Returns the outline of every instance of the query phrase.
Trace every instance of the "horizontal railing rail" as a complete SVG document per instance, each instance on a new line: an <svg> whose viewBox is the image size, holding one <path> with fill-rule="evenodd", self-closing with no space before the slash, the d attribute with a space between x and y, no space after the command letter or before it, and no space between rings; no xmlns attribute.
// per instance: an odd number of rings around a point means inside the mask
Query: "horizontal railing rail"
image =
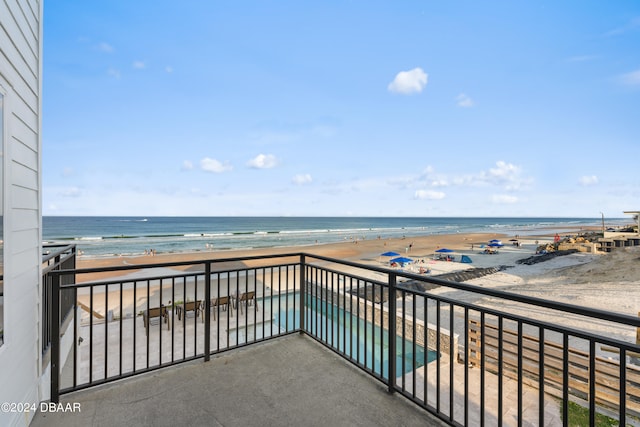
<svg viewBox="0 0 640 427"><path fill-rule="evenodd" d="M76 250L76 244L47 244L43 246L43 254L42 256L43 272L47 272L48 268L46 267L55 267L55 264L59 263L61 259L63 262L64 260L75 256Z"/></svg>
<svg viewBox="0 0 640 427"><path fill-rule="evenodd" d="M52 341L52 373L52 392L52 401L61 394L199 358L296 332L308 335L398 393L451 425L469 426L478 424L519 425L524 421L532 425L568 424L573 416L568 402L575 402L595 425L596 413L608 416L623 425L636 423L640 416L640 348L634 341L640 318L614 313L395 270L304 253L85 269L53 270L48 273L52 280L54 329L60 325L59 299L62 292L71 292L77 308L73 326L73 347L64 369L60 369L60 340ZM584 328L568 327L562 319L582 320ZM62 277L77 277L77 283L62 284ZM82 278L108 272L110 277Z"/></svg>

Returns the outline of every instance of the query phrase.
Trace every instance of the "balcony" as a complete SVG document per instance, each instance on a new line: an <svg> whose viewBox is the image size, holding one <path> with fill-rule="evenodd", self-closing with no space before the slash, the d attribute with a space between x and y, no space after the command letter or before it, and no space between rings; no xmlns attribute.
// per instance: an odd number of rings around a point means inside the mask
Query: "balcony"
<svg viewBox="0 0 640 427"><path fill-rule="evenodd" d="M80 404L81 412L38 414L31 426L146 425L213 425L236 426L293 425L315 426L353 425L367 426L378 425L399 426L446 425L398 395L387 393L383 385L371 379L365 374L310 338L296 334L230 352L211 359L207 364L200 361L188 363L112 384L63 396L60 401Z"/></svg>
<svg viewBox="0 0 640 427"><path fill-rule="evenodd" d="M301 253L271 256L79 270L49 271L52 300L52 337L62 337L51 341L52 401L82 403L83 416L71 413L39 414L33 423L78 423L88 413L96 426L123 417L151 424L166 424L170 418L189 425L216 419L223 425L282 424L365 424L532 425L567 425L578 409L592 426L601 415L625 424L637 424L640 417L640 371L635 362L640 346L602 334L566 328L559 319L569 315L606 330L635 332L640 323L636 318L382 268ZM519 303L518 313L482 307L474 296ZM61 322L61 295L73 301L72 316ZM604 356L603 350L618 352L618 358Z"/></svg>

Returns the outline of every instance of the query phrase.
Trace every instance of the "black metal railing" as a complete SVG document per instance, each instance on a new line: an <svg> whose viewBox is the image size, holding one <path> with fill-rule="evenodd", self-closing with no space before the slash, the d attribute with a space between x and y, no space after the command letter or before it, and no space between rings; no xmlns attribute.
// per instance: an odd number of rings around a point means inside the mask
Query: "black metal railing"
<svg viewBox="0 0 640 427"><path fill-rule="evenodd" d="M367 320L354 330L350 321L340 323L341 310L315 310L316 318L309 319L307 333L403 395L451 425L520 425L525 421L531 425L569 424L573 417L586 414L590 425L595 425L596 413L608 416L622 425L638 421L640 414L640 346L634 343L640 322L637 317L618 314L454 282L440 280L406 272L307 255L305 265L307 288L327 306L344 307L357 318ZM351 334L360 337L360 349L366 354L365 358L331 339ZM322 323L326 320L318 312L338 321L343 332L332 332ZM388 367L389 374L378 368L378 361L371 351L387 358L382 366ZM570 319L584 328L573 328L563 325L563 319ZM312 258L332 266L314 265ZM570 402L577 403L577 410L570 412ZM381 278L370 279L373 272Z"/></svg>
<svg viewBox="0 0 640 427"><path fill-rule="evenodd" d="M42 259L42 318L41 325L42 331L41 350L44 355L47 352L51 343L52 295L53 290L52 285L53 276L50 274L54 271L67 270L72 270L76 268L76 245L44 245ZM72 292L64 291L60 297L60 310L62 321L66 320L75 305ZM71 274L67 274L61 280L61 284L70 284L75 283L75 277Z"/></svg>
<svg viewBox="0 0 640 427"><path fill-rule="evenodd" d="M73 335L73 345L65 363L61 358L59 342L52 342L52 383L51 398L55 401L59 393L66 393L199 358L209 359L210 355L297 331L292 313L299 312L299 256L279 256L155 264L65 271L54 271L50 273L54 291L71 292L78 308L67 332ZM62 278L75 275L76 284L62 284ZM60 336L60 331L53 330L51 336ZM245 263L255 263L252 268Z"/></svg>
<svg viewBox="0 0 640 427"><path fill-rule="evenodd" d="M569 424L573 416L569 402L575 402L594 426L596 414L601 413L624 425L640 418L640 372L635 357L640 357L640 346L634 344L638 318L464 284L440 280L422 275L307 254L284 254L280 256L237 258L186 263L174 263L51 272L53 287L53 319L58 318L56 295L71 290L82 314L73 318L74 345L64 369L60 369L60 346L56 339L52 343L52 401L61 394L198 358L208 359L212 354L297 332L309 335L379 381L451 425L520 425L525 421L531 425ZM583 321L584 329L564 327L561 320L572 316ZM76 274L79 284L61 284L61 277ZM108 274L113 276L82 282L89 275Z"/></svg>

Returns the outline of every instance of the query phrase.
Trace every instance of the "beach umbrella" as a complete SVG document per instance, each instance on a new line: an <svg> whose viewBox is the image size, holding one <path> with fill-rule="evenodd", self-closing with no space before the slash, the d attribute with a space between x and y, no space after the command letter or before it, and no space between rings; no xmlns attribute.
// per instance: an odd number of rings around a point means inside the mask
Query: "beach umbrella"
<svg viewBox="0 0 640 427"><path fill-rule="evenodd" d="M492 242L494 243L490 243L486 246L493 247L502 247L504 246L500 243Z"/></svg>
<svg viewBox="0 0 640 427"><path fill-rule="evenodd" d="M397 257L399 258L395 258L390 261L392 263L397 263L402 264L412 262L413 260L409 258L403 257Z"/></svg>
<svg viewBox="0 0 640 427"><path fill-rule="evenodd" d="M454 252L453 250L445 248L440 248L442 249L438 249L434 252L441 253L449 253Z"/></svg>
<svg viewBox="0 0 640 427"><path fill-rule="evenodd" d="M399 256L400 254L396 252L390 251L388 252L382 253L381 256L389 256L387 257L395 256Z"/></svg>

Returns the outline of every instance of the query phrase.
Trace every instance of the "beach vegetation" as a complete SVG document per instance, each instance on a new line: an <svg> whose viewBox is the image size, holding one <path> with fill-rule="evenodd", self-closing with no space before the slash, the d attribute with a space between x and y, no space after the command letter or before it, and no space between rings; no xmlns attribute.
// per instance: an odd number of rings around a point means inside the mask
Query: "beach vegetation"
<svg viewBox="0 0 640 427"><path fill-rule="evenodd" d="M568 427L579 427L588 426L590 423L589 408L583 406L574 402L570 401L568 403ZM619 426L618 420L596 412L595 421L595 427L615 427Z"/></svg>

